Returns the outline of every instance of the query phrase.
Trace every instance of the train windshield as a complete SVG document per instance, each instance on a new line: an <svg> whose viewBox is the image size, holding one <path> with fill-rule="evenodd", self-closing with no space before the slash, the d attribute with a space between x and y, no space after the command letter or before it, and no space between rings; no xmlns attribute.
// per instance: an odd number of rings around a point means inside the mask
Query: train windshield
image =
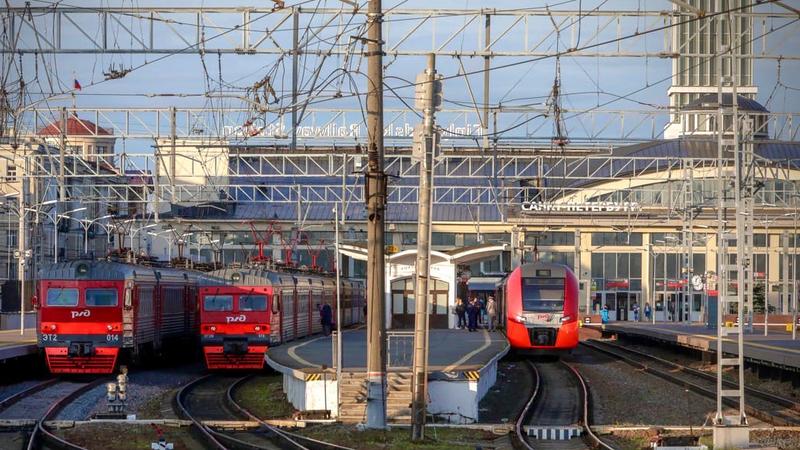
<svg viewBox="0 0 800 450"><path fill-rule="evenodd" d="M113 307L118 305L118 297L116 289L87 289L85 294L86 298L86 306L109 307Z"/></svg>
<svg viewBox="0 0 800 450"><path fill-rule="evenodd" d="M239 311L267 311L267 297L263 295L243 295L239 297Z"/></svg>
<svg viewBox="0 0 800 450"><path fill-rule="evenodd" d="M204 311L233 311L233 296L229 295L207 295L204 299Z"/></svg>
<svg viewBox="0 0 800 450"><path fill-rule="evenodd" d="M523 278L523 310L534 312L558 312L563 311L564 295L564 278Z"/></svg>
<svg viewBox="0 0 800 450"><path fill-rule="evenodd" d="M78 290L73 288L66 289L58 288L49 288L47 291L47 295L46 302L47 306L78 306Z"/></svg>

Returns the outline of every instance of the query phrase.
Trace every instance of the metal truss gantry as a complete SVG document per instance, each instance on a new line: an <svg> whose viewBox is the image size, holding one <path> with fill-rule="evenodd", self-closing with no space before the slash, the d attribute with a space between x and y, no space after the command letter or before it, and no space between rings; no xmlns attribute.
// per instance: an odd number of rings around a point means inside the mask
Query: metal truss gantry
<svg viewBox="0 0 800 450"><path fill-rule="evenodd" d="M290 144L291 119L286 110L256 114L249 108L232 108L218 109L178 107L174 108L65 108L69 114L94 123L97 127L87 126L83 132L93 136L108 130L114 137L125 139L188 139L192 140L215 139L243 145L277 146ZM612 145L621 145L660 139L670 118L670 110L616 109L566 109L562 110L566 125L572 130L570 140L576 143L607 148ZM309 108L297 130L298 144L316 146L325 144L347 146L366 141L362 110L355 108ZM492 121L507 126L522 122L526 125L504 137L504 143L522 139L529 145L550 146L552 139L549 120L545 118L535 121L530 119L547 112L543 107L499 107L491 109ZM479 110L466 108L446 108L438 113L444 147L450 142L462 146L484 134ZM409 145L413 126L420 121L415 112L404 108L385 108L385 137L388 145ZM768 117L761 123L773 140L797 141L800 137L800 112L793 113L757 113ZM60 111L43 108L30 108L18 115L17 135L21 137L35 137L37 131L60 120ZM765 130L753 130L758 134Z"/></svg>
<svg viewBox="0 0 800 450"><path fill-rule="evenodd" d="M0 52L21 54L76 53L173 54L177 53L242 54L290 54L295 47L290 29L295 14L300 26L313 30L299 43L303 53L344 55L350 52L348 43L363 31L366 11L343 5L342 9L301 7L280 9L248 7L138 7L134 8L90 7L32 7L0 8L5 32L0 43ZM711 53L695 52L674 44L673 29L667 26L674 21L698 17L696 11L673 9L671 3L664 1L660 10L561 10L538 7L506 10L490 8L475 9L390 9L384 12L384 50L387 56L424 55L478 57L527 57L552 56L561 51L583 47L589 48L568 52L569 57L637 57L672 58L678 55L711 57ZM764 31L780 20L790 21L797 17L797 13L781 10L774 11L740 11L737 16L753 18ZM631 29L647 29L664 27L647 46L644 34L631 39L620 40ZM766 42L762 50L746 57L760 59L800 59L798 55L775 55L768 52ZM336 39L339 44L328 50L306 46L319 38ZM560 50L553 45L553 37L559 31L570 35ZM575 25L581 21L587 29L580 35Z"/></svg>
<svg viewBox="0 0 800 450"><path fill-rule="evenodd" d="M86 202L105 202L152 203L154 198L188 204L205 203L209 201L286 204L326 204L363 201L364 195L362 171L366 157L354 150L334 149L319 153L291 154L246 148L214 148L203 154L161 152L159 157L149 154L109 155L114 164L105 158L87 159L72 157L65 158L64 177L68 186L67 196ZM520 154L520 149L499 149L493 155L451 147L434 161L435 178L433 197L437 204L471 204L504 208L530 201L582 203L588 201L636 202L643 208L662 208L686 202L682 189L665 192L664 182L679 180L689 171L695 179L714 178L720 164L717 158L641 157L619 157L607 155L590 155L562 156L550 154ZM387 149L386 172L393 177L389 184L388 201L394 204L416 204L418 200L418 165L408 149L395 149L393 153ZM58 153L28 154L29 178L40 187L41 194L58 195L59 183L51 174L60 172ZM790 180L800 161L796 160L783 163L754 158L754 176L760 179ZM791 192L770 191L767 187L759 193L768 196L773 206L788 207L794 199ZM177 172L174 177L168 167L185 168L185 173ZM137 178L137 183L130 182L125 175ZM733 161L725 160L721 164L727 168ZM651 198L658 204L647 204Z"/></svg>

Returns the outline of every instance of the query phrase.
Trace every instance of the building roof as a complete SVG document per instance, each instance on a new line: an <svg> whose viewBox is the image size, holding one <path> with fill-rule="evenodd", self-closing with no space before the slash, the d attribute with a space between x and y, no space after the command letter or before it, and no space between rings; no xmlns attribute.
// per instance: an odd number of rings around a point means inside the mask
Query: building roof
<svg viewBox="0 0 800 450"><path fill-rule="evenodd" d="M718 94L706 94L685 105L681 110L688 111L695 111L714 110L719 109ZM743 111L761 112L765 113L769 112L765 107L756 101L737 94L737 104L739 109ZM733 97L732 93L722 93L722 106L732 106Z"/></svg>
<svg viewBox="0 0 800 450"><path fill-rule="evenodd" d="M67 120L67 136L112 136L111 132L89 120L81 119L74 115L70 115ZM42 128L36 133L40 136L56 136L61 134L61 121L57 120Z"/></svg>

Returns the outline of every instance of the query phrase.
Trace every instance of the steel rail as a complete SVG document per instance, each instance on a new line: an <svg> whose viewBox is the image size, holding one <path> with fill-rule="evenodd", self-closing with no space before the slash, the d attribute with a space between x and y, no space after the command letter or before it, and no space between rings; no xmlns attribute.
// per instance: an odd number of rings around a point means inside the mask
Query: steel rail
<svg viewBox="0 0 800 450"><path fill-rule="evenodd" d="M337 445L282 430L265 422L235 401L233 393L240 385L253 377L253 374L238 380L229 387L226 393L227 400L232 407L251 420L256 422L270 431L274 433L291 444L296 445L298 449L304 449L309 450L309 448L296 441L302 441L306 442L314 449L349 450L354 450L351 448Z"/></svg>
<svg viewBox="0 0 800 450"><path fill-rule="evenodd" d="M566 366L577 379L580 383L583 400L583 426L591 440L593 440L596 446L609 450L616 450L615 448L605 443L595 434L591 428L591 423L589 416L591 402L587 384L578 370L571 365L562 360L561 363Z"/></svg>
<svg viewBox="0 0 800 450"><path fill-rule="evenodd" d="M13 405L21 400L54 384L58 382L58 379L52 378L53 379L46 380L23 390L10 396L0 400L0 411L2 411Z"/></svg>
<svg viewBox="0 0 800 450"><path fill-rule="evenodd" d="M603 342L604 345L617 349L669 366L674 369L711 381L716 382L716 376L702 371L651 355L635 349L622 347L622 346L608 342ZM767 401L772 402L800 413L800 403L791 400L750 386L745 386L745 391L750 394ZM728 387L734 388L738 388L738 384L734 381L723 379L723 384Z"/></svg>
<svg viewBox="0 0 800 450"><path fill-rule="evenodd" d="M606 354L653 375L663 379L669 382L686 388L696 393L711 399L717 399L715 386L711 388L690 381L676 376L666 371L655 368L633 357L622 354L620 352L605 348L600 343L584 341L580 343L586 347ZM746 413L751 416L774 425L790 425L799 421L797 419L793 422L781 417L777 416L771 412L751 405L746 405ZM723 399L724 403L731 407L738 407L738 402L731 399ZM617 348L623 352L627 352L627 349Z"/></svg>
<svg viewBox="0 0 800 450"><path fill-rule="evenodd" d="M52 404L44 414L38 419L34 429L31 434L26 447L29 450L33 450L40 447L40 441L47 442L48 446L52 448L71 450L86 450L84 447L71 443L49 431L44 425L44 423L74 400L107 380L102 379L98 379L79 387Z"/></svg>
<svg viewBox="0 0 800 450"><path fill-rule="evenodd" d="M227 447L223 444L215 437L215 433L194 417L186 406L183 401L188 392L199 384L213 376L209 374L197 378L183 386L178 392L175 397L175 401L180 415L189 420L214 447L219 450L227 450Z"/></svg>
<svg viewBox="0 0 800 450"><path fill-rule="evenodd" d="M518 442L518 444L527 450L534 450L534 448L529 444L526 436L522 430L522 424L527 421L531 408L535 401L539 393L540 383L540 376L534 364L527 360L526 362L532 372L533 377L535 381L533 393L521 412L515 424L515 432Z"/></svg>

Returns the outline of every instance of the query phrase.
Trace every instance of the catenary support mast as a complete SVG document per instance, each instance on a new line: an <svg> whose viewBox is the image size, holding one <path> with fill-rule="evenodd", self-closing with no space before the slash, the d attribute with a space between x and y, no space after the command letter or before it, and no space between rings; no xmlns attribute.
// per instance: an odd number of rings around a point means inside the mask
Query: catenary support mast
<svg viewBox="0 0 800 450"><path fill-rule="evenodd" d="M382 9L381 0L369 0L367 17L367 58L368 62L367 97L368 164L366 179L367 186L366 195L368 226L367 234L368 244L367 289L367 428L386 428L386 329L384 309L385 261L384 237L386 190L386 179L383 169L384 158L383 117L383 72Z"/></svg>
<svg viewBox="0 0 800 450"><path fill-rule="evenodd" d="M429 289L430 275L431 198L431 176L436 134L434 129L435 95L436 85L435 54L429 54L422 88L424 109L421 145L421 157L419 163L419 192L415 300L415 320L413 370L412 427L412 440L423 440L426 413L428 349L427 341L429 310L432 306Z"/></svg>

